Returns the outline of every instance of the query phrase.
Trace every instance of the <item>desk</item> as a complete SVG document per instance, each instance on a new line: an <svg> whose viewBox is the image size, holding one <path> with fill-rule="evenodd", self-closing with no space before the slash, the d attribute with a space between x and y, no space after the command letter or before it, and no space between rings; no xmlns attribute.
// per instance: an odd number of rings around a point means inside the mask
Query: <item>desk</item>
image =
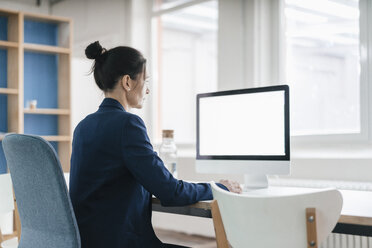
<svg viewBox="0 0 372 248"><path fill-rule="evenodd" d="M336 226L333 231L333 233L349 234L372 237L372 192L368 191L362 191L340 190L344 200L340 218ZM200 217L208 218L212 218L211 211L210 201L203 201L189 206L181 207L162 207L159 199L153 198L152 201L152 210L154 211Z"/></svg>

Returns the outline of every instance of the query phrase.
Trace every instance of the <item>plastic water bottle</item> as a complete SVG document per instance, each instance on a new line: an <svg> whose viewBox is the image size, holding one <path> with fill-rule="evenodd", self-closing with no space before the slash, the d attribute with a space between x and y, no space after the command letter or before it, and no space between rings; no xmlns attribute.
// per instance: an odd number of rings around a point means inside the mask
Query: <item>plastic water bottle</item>
<svg viewBox="0 0 372 248"><path fill-rule="evenodd" d="M177 148L174 141L174 130L163 130L162 135L162 143L160 147L159 152L160 157L163 161L166 167L172 175L176 178L178 177L177 168Z"/></svg>

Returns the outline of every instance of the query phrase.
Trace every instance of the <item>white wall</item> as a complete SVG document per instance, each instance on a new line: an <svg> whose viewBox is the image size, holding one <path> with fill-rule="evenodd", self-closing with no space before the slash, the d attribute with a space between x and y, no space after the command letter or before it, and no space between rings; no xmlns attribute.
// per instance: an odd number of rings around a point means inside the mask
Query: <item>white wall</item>
<svg viewBox="0 0 372 248"><path fill-rule="evenodd" d="M41 0L41 3L39 7L36 3L36 1L26 0L1 0L0 3L0 8L8 9L18 11L22 11L35 13L44 14L48 14L50 13L49 2L48 0Z"/></svg>
<svg viewBox="0 0 372 248"><path fill-rule="evenodd" d="M51 13L52 15L69 17L73 19L73 57L85 57L84 51L87 46L94 41L99 40L102 46L109 49L120 44L126 45L127 41L127 25L125 20L127 8L126 3L128 1L120 0L101 1L97 0L66 0L53 5L51 8Z"/></svg>
<svg viewBox="0 0 372 248"><path fill-rule="evenodd" d="M242 88L245 86L245 74L244 72L246 68L245 59L245 46L244 41L245 29L242 25L243 21L243 11L242 7L244 0L237 0L233 1L225 0L220 0L219 3L218 36L218 80L219 90L226 90Z"/></svg>
<svg viewBox="0 0 372 248"><path fill-rule="evenodd" d="M77 124L87 115L97 111L99 105L105 96L95 83L94 80L93 74L87 74L90 72L92 65L92 61L85 58L74 57L72 58L71 67L72 65L71 72L72 82L71 93L72 117L71 115L72 129L74 130Z"/></svg>

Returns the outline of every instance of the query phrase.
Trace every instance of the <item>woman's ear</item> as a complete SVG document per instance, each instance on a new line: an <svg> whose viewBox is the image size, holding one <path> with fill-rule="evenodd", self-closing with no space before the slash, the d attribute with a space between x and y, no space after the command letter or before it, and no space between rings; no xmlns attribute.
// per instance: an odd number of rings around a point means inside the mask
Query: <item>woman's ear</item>
<svg viewBox="0 0 372 248"><path fill-rule="evenodd" d="M121 80L120 83L121 83L121 87L123 87L126 91L130 91L131 90L130 77L129 75L124 75Z"/></svg>

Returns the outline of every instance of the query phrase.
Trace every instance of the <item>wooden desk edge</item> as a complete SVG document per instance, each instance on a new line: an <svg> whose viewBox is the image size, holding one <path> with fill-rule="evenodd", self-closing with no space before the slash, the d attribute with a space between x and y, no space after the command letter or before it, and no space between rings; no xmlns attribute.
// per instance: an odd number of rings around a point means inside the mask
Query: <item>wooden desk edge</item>
<svg viewBox="0 0 372 248"><path fill-rule="evenodd" d="M202 201L191 205L185 206L184 207L196 208L198 209L211 210L211 205L210 205L212 201ZM160 200L156 198L153 197L152 199L152 203L157 204L161 204Z"/></svg>
<svg viewBox="0 0 372 248"><path fill-rule="evenodd" d="M355 216L349 215L341 215L339 219L338 223L349 224L359 225L372 226L372 217ZM211 202L213 201L203 201L190 205L184 207L187 207L201 209L207 210L211 210ZM157 204L161 204L159 199L153 197L152 199L152 203Z"/></svg>
<svg viewBox="0 0 372 248"><path fill-rule="evenodd" d="M347 215L341 215L339 219L338 223L347 224L361 225L366 226L372 226L372 217L355 216Z"/></svg>

